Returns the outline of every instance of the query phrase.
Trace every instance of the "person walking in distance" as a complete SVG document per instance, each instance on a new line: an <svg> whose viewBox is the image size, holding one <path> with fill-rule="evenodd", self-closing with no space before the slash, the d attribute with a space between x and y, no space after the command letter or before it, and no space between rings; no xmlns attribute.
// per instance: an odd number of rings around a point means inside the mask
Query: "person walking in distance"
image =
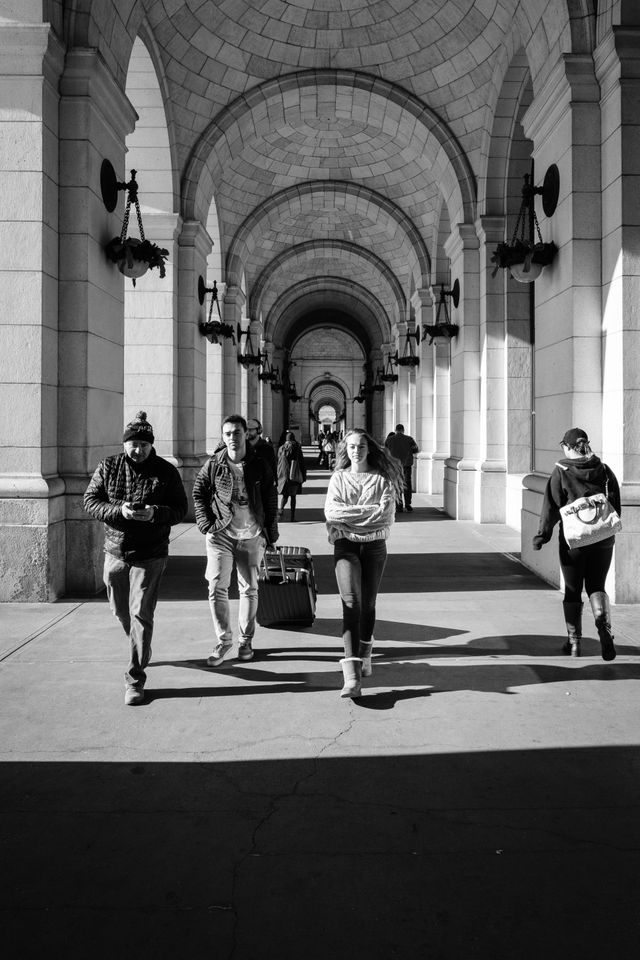
<svg viewBox="0 0 640 960"><path fill-rule="evenodd" d="M295 522L297 497L301 490L303 484L306 480L306 469L301 445L296 441L293 432L288 431L285 440L278 452L278 467L277 472L278 492L281 496L280 510L278 514L279 518L283 517L285 507L290 498L291 504L291 522Z"/></svg>
<svg viewBox="0 0 640 960"><path fill-rule="evenodd" d="M390 434L385 441L385 445L389 450L392 456L398 460L402 466L404 477L404 505L407 512L412 512L412 475L414 455L418 453L418 447L414 439L410 435L405 434L403 424L396 424L395 433ZM402 494L396 504L398 513L403 511Z"/></svg>
<svg viewBox="0 0 640 960"><path fill-rule="evenodd" d="M538 550L551 539L554 526L560 521L559 536L559 559L564 582L563 612L567 631L567 640L563 647L563 652L579 658L581 650L583 601L582 596L583 587L589 599L600 641L602 658L607 661L615 659L616 654L611 627L610 599L605 591L605 583L612 559L615 537L611 536L596 543L570 549L564 535L560 508L582 497L604 492L617 513L621 513L619 484L613 472L592 452L586 431L580 428L572 428L566 432L560 444L564 455L555 465L546 486L538 531L533 540L533 550Z"/></svg>
<svg viewBox="0 0 640 960"><path fill-rule="evenodd" d="M265 459L275 477L277 473L277 468L276 455L272 444L263 438L262 434L263 430L261 422L254 418L247 419L247 443L256 455L261 456Z"/></svg>
<svg viewBox="0 0 640 960"><path fill-rule="evenodd" d="M172 464L157 455L153 446L154 434L145 412L141 411L125 428L123 436L124 452L104 459L98 465L84 495L84 510L105 525L105 542L104 579L110 606L130 640L130 660L125 676L125 704L133 705L143 704L145 696L146 668L151 659L154 616L160 582L167 563L170 527L183 521L188 511L187 497L178 471Z"/></svg>
<svg viewBox="0 0 640 960"><path fill-rule="evenodd" d="M232 650L233 640L228 593L233 565L235 560L240 597L238 622L239 640L238 659L249 660L254 656L253 644L258 603L258 577L265 546L278 540L276 483L268 463L247 444L247 424L240 415L235 414L225 417L222 426L222 436L225 446L208 459L197 476L193 489L196 520L199 529L206 537L208 596L217 643L207 662L208 667L218 667Z"/></svg>
<svg viewBox="0 0 640 960"><path fill-rule="evenodd" d="M344 657L341 661L344 679L341 696L351 698L361 695L361 677L370 675L377 596L387 557L386 542L394 519L396 500L402 495L403 475L399 463L363 429L355 428L347 432L337 449L335 469L330 479L324 510L330 543L334 545L334 567L342 604Z"/></svg>

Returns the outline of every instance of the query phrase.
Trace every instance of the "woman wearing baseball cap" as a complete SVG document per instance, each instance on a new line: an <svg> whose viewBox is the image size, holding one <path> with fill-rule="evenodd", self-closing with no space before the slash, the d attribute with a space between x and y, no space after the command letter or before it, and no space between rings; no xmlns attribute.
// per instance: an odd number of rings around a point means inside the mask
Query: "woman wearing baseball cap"
<svg viewBox="0 0 640 960"><path fill-rule="evenodd" d="M533 549L538 550L551 539L553 528L560 520L559 539L559 558L565 586L563 606L568 638L562 651L574 657L580 656L580 642L582 634L582 591L584 587L589 599L600 641L602 658L607 661L615 659L616 654L611 627L610 602L604 586L612 558L615 537L611 536L596 543L574 548L569 547L564 537L560 508L582 497L604 492L617 513L621 512L619 484L613 472L592 452L586 430L575 427L567 430L560 443L565 456L555 464L546 487L538 532L533 539Z"/></svg>

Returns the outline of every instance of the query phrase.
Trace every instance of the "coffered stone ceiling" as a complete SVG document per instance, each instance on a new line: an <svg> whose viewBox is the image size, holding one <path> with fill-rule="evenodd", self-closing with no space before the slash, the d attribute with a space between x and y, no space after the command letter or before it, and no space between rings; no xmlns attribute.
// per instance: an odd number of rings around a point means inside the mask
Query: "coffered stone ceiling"
<svg viewBox="0 0 640 960"><path fill-rule="evenodd" d="M434 265L442 263L443 224L473 223L478 215L478 184L487 182L493 138L503 134L495 116L496 104L519 98L515 87L505 99L504 81L511 63L525 64L525 80L535 93L558 54L590 50L595 28L595 0L157 0L73 0L63 5L50 0L52 17L79 46L97 46L124 88L133 41L140 36L153 62L164 102L175 188L174 208L186 219L206 221L214 203L220 234L214 238L221 254L224 283L245 285L252 317L274 318L277 305L286 301L290 325L294 301L304 315L306 299L287 298L289 289L303 290L305 281L322 280L328 300L342 301L349 276L369 292L378 340L388 338L393 322L407 318L412 291L431 284ZM145 125L145 98L134 105Z"/></svg>

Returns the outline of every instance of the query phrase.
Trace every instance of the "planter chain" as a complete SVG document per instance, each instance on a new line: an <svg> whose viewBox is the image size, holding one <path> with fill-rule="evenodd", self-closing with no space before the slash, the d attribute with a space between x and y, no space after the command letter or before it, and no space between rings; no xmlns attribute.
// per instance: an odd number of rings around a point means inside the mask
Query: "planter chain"
<svg viewBox="0 0 640 960"><path fill-rule="evenodd" d="M135 207L140 234L140 240L144 243L145 237L138 196L138 185L135 179L137 170L131 170L131 180L126 185L128 193L120 239L122 243L126 240L130 216L130 210L132 201Z"/></svg>

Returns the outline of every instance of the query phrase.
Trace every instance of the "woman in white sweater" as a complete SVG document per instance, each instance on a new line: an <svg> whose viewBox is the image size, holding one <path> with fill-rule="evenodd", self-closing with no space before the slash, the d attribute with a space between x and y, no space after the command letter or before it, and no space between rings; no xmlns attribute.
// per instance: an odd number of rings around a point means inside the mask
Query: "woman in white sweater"
<svg viewBox="0 0 640 960"><path fill-rule="evenodd" d="M372 637L376 614L376 598L387 558L386 540L395 517L395 503L402 497L403 477L401 465L363 429L356 428L347 432L337 450L335 468L330 480L325 506L325 514L330 542L334 544L334 562L337 582L342 601L344 657L341 661L344 677L343 697L358 697L361 691L361 677L371 675Z"/></svg>

